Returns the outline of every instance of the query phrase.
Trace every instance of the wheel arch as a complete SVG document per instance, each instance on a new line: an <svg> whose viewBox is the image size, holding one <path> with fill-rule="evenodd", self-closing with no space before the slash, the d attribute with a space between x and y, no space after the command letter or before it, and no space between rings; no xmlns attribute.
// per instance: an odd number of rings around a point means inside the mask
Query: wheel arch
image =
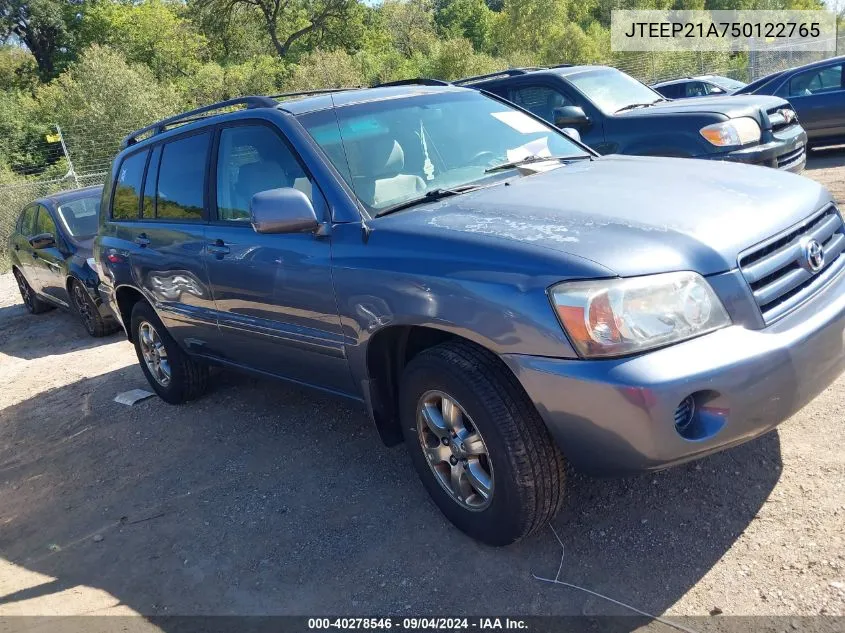
<svg viewBox="0 0 845 633"><path fill-rule="evenodd" d="M383 442L389 447L402 442L398 405L398 395L399 383L403 370L412 359L422 351L448 341L459 341L479 347L495 354L493 350L488 346L444 328L413 324L393 325L384 327L372 335L367 342L365 359L367 380L364 389L364 394L368 408Z"/></svg>
<svg viewBox="0 0 845 633"><path fill-rule="evenodd" d="M155 309L143 293L135 287L127 285L122 285L115 288L115 298L118 308L120 319L124 326L124 330L129 341L134 343L131 325L131 319L132 311L136 303L142 301L150 305Z"/></svg>

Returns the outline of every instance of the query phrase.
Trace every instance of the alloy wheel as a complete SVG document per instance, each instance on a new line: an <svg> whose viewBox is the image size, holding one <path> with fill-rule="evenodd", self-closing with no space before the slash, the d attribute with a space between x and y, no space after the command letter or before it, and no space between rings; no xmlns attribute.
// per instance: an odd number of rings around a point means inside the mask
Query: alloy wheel
<svg viewBox="0 0 845 633"><path fill-rule="evenodd" d="M85 291L79 283L73 283L73 301L78 313L82 320L84 325L89 332L94 331L94 316L89 302L84 295Z"/></svg>
<svg viewBox="0 0 845 633"><path fill-rule="evenodd" d="M494 488L493 468L487 447L480 433L465 410L454 398L440 391L428 391L420 398L417 408L417 428L420 444L426 460L436 479L453 500L466 509L477 511L487 508L492 501Z"/></svg>
<svg viewBox="0 0 845 633"><path fill-rule="evenodd" d="M31 312L33 309L33 300L31 288L26 280L18 270L15 270L14 274L23 300L25 304Z"/></svg>
<svg viewBox="0 0 845 633"><path fill-rule="evenodd" d="M147 321L142 321L139 326L138 331L139 346L146 366L155 381L164 388L168 387L171 381L171 369L166 349L155 327Z"/></svg>

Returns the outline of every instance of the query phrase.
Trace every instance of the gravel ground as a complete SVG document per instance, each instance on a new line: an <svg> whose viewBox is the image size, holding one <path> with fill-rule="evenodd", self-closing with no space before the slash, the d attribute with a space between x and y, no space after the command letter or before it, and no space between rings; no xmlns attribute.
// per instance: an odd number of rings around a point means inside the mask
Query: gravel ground
<svg viewBox="0 0 845 633"><path fill-rule="evenodd" d="M427 499L403 448L383 448L363 411L313 392L225 372L215 373L210 395L188 405L173 408L154 398L129 408L112 401L117 393L147 386L129 344L119 334L100 341L89 338L71 316L56 310L36 317L25 313L10 274L0 276L0 572L0 616L19 614L61 615L87 613L214 614L628 614L614 603L572 588L539 582L532 575L555 577L562 549L550 530L507 549L491 549L475 543L452 528ZM730 615L783 616L756 630L830 630L843 620L789 619L800 616L845 615L845 424L845 377L778 430L738 448L656 475L606 480L572 476L567 506L553 524L566 549L560 579L665 617L699 616L694 630L718 630ZM820 179L845 201L845 151L813 155L808 175Z"/></svg>

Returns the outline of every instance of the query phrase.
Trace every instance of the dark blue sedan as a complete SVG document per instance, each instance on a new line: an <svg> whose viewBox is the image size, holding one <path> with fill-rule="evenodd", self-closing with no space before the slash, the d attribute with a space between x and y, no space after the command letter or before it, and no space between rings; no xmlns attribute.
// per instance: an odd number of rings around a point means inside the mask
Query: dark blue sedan
<svg viewBox="0 0 845 633"><path fill-rule="evenodd" d="M788 100L798 115L799 121L807 132L809 145L818 146L845 143L845 56L839 56L777 73L758 79L735 94L749 94L776 95Z"/></svg>

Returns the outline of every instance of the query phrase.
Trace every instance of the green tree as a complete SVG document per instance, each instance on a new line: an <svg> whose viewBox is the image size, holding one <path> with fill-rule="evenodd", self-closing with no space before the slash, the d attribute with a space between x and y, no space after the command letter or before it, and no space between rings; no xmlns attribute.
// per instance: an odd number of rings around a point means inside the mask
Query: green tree
<svg viewBox="0 0 845 633"><path fill-rule="evenodd" d="M464 37L470 41L476 50L489 50L493 13L488 7L484 0L439 0L436 5L434 19L440 33L443 37Z"/></svg>
<svg viewBox="0 0 845 633"><path fill-rule="evenodd" d="M16 39L23 43L32 54L36 61L41 79L47 81L56 75L74 56L74 30L81 21L81 14L83 9L82 0L3 0L0 4L0 39L7 41Z"/></svg>
<svg viewBox="0 0 845 633"><path fill-rule="evenodd" d="M219 11L223 17L236 9L242 9L255 12L263 18L264 27L278 56L282 58L287 57L293 46L308 36L324 36L329 32L342 30L345 20L356 1L352 0L196 0L199 7L204 10Z"/></svg>
<svg viewBox="0 0 845 633"><path fill-rule="evenodd" d="M130 66L119 53L111 49L95 45L83 52L79 59L55 80L39 89L36 94L38 117L46 129L56 123L61 126L73 158L77 171L96 171L106 169L117 150L120 139L127 133L178 111L181 106L177 93L167 85L158 83L150 70L144 65Z"/></svg>
<svg viewBox="0 0 845 633"><path fill-rule="evenodd" d="M29 91L33 90L37 84L38 71L37 64L31 53L19 47L13 46L0 46L0 91L24 90Z"/></svg>
<svg viewBox="0 0 845 633"><path fill-rule="evenodd" d="M182 17L185 8L179 2L164 0L148 0L136 3L122 3L109 0L99 0L87 10L85 23L80 32L81 43L106 45L121 53L129 64L145 64L158 79L163 79L188 75L208 58L206 38L198 33L192 23Z"/></svg>

